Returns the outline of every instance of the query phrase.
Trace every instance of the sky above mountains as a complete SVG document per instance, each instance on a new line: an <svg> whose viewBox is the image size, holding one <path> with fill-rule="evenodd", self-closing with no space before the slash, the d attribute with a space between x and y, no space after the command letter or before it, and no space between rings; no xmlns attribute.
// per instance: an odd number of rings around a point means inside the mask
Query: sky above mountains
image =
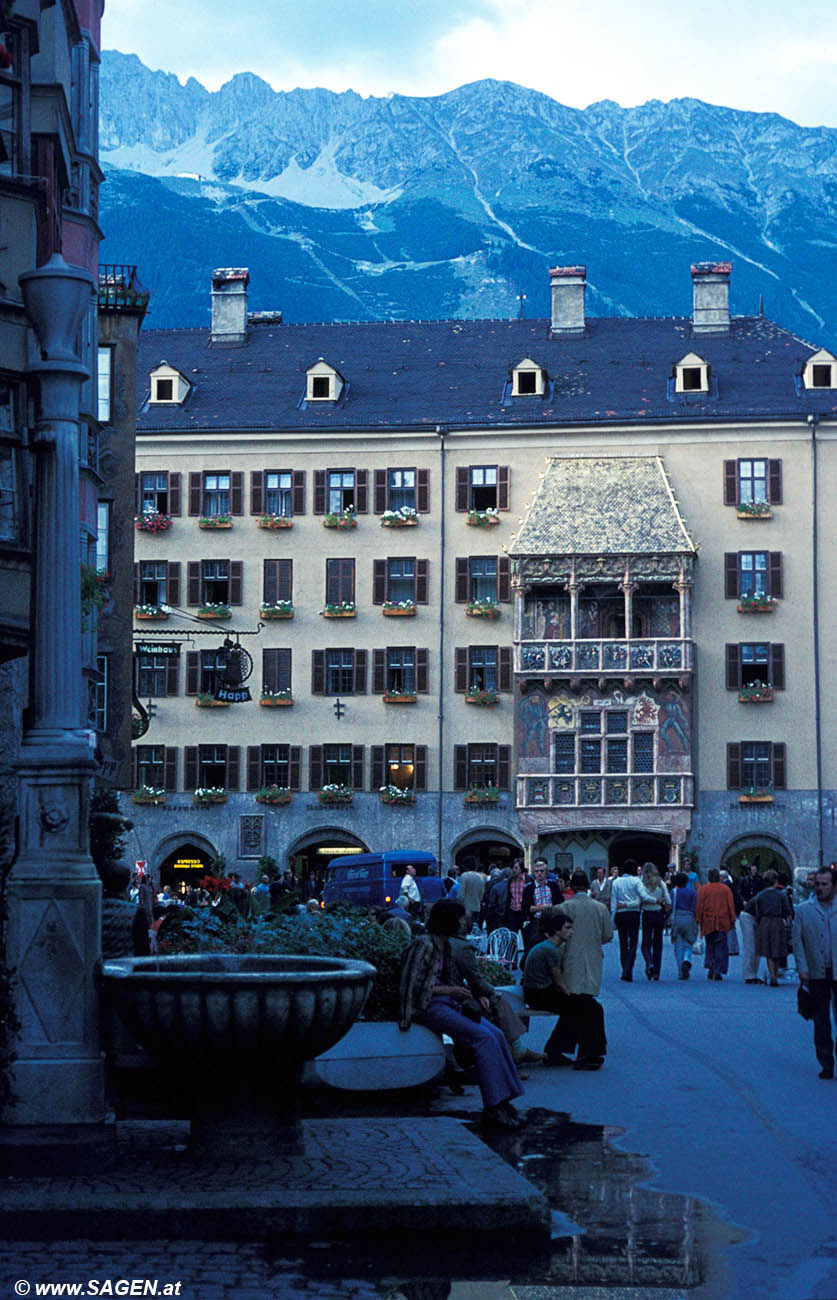
<svg viewBox="0 0 837 1300"><path fill-rule="evenodd" d="M626 106L687 96L746 110L779 113L804 125L837 125L837 4L801 9L781 0L703 0L699 6L673 5L670 0L423 0L319 0L316 10L292 0L184 0L165 8L165 21L153 22L148 0L105 0L103 47L137 54L145 64L216 89L237 72L253 71L279 90L317 86L369 94L435 95L484 77L515 81L577 108L607 98Z"/></svg>

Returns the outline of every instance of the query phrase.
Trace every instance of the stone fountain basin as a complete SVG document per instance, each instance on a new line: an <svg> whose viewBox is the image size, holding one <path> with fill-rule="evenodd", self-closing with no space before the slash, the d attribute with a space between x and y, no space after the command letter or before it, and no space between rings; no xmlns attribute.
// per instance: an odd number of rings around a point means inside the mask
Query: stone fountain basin
<svg viewBox="0 0 837 1300"><path fill-rule="evenodd" d="M103 963L103 981L114 1007L137 1041L153 1055L186 1071L266 1069L287 1070L328 1050L345 1035L363 1009L376 969L363 961L322 957L220 954L190 954L155 957L123 958Z"/></svg>

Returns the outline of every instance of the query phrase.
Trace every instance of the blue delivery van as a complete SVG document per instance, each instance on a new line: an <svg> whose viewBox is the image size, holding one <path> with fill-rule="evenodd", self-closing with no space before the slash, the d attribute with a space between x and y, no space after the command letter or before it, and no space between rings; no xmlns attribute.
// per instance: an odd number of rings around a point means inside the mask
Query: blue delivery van
<svg viewBox="0 0 837 1300"><path fill-rule="evenodd" d="M433 854L421 851L398 850L384 853L359 854L331 859L322 897L325 905L339 901L350 903L359 907L386 907L394 905L400 891L400 884L407 864L412 863L419 877L427 874L427 866L437 866L437 859Z"/></svg>

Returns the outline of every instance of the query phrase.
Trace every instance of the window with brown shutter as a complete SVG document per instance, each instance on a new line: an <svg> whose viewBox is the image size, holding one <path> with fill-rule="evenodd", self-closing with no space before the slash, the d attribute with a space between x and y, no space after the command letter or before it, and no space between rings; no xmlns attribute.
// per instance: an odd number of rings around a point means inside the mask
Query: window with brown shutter
<svg viewBox="0 0 837 1300"><path fill-rule="evenodd" d="M770 684L774 690L785 690L785 648L783 643L770 643Z"/></svg>
<svg viewBox="0 0 837 1300"><path fill-rule="evenodd" d="M177 790L177 760L178 750L174 747L165 747L165 766L164 789L168 792Z"/></svg>
<svg viewBox="0 0 837 1300"><path fill-rule="evenodd" d="M384 752L384 747L380 745L372 745L370 748L370 791L378 791L387 783L385 779Z"/></svg>
<svg viewBox="0 0 837 1300"><path fill-rule="evenodd" d="M240 787L240 747L236 746L227 746L227 772L225 784L226 789L232 791L238 791Z"/></svg>
<svg viewBox="0 0 837 1300"><path fill-rule="evenodd" d="M355 559L339 557L326 560L325 595L325 601L327 605L336 605L355 602Z"/></svg>
<svg viewBox="0 0 837 1300"><path fill-rule="evenodd" d="M418 694L428 693L429 689L429 653L426 647L417 647L415 651L416 689Z"/></svg>
<svg viewBox="0 0 837 1300"><path fill-rule="evenodd" d="M247 747L246 768L246 787L248 792L258 791L262 787L261 776L261 745L251 745Z"/></svg>
<svg viewBox="0 0 837 1300"><path fill-rule="evenodd" d="M322 470L314 470L314 492L313 513L316 515L323 515L327 513L326 507L327 499L326 476L326 471Z"/></svg>
<svg viewBox="0 0 837 1300"><path fill-rule="evenodd" d="M416 559L415 564L415 599L417 604L427 604L429 600L429 561L425 559Z"/></svg>
<svg viewBox="0 0 837 1300"><path fill-rule="evenodd" d="M166 603L172 606L179 606L180 602L180 575L181 567L180 562L168 562L167 567L167 576L166 581L167 585L166 598Z"/></svg>
<svg viewBox="0 0 837 1300"><path fill-rule="evenodd" d="M166 666L166 696L173 697L178 694L179 678L179 669L180 659L179 655L168 655Z"/></svg>
<svg viewBox="0 0 837 1300"><path fill-rule="evenodd" d="M203 475L199 472L189 472L189 516L200 516L202 513L203 489Z"/></svg>
<svg viewBox="0 0 837 1300"><path fill-rule="evenodd" d="M770 595L778 599L783 598L783 577L782 552L771 552L769 560L769 591Z"/></svg>
<svg viewBox="0 0 837 1300"><path fill-rule="evenodd" d="M736 790L741 788L741 781L740 744L736 743L728 743L726 748L727 762L727 788Z"/></svg>
<svg viewBox="0 0 837 1300"><path fill-rule="evenodd" d="M352 777L351 784L353 789L362 791L364 787L364 746L352 746Z"/></svg>
<svg viewBox="0 0 837 1300"><path fill-rule="evenodd" d="M755 741L740 741L727 744L727 788L759 793L785 789L787 784L787 771L786 746L784 742Z"/></svg>
<svg viewBox="0 0 837 1300"><path fill-rule="evenodd" d="M782 504L782 460L762 458L740 458L736 460L725 460L723 465L724 505L747 506L757 504L769 505Z"/></svg>
<svg viewBox="0 0 837 1300"><path fill-rule="evenodd" d="M262 515L264 512L264 471L251 471L250 498L250 511L251 515Z"/></svg>
<svg viewBox="0 0 837 1300"><path fill-rule="evenodd" d="M738 460L724 460L723 465L723 500L725 505L738 506Z"/></svg>
<svg viewBox="0 0 837 1300"><path fill-rule="evenodd" d="M454 669L455 679L454 690L458 693L465 693L469 688L469 647L455 647L454 654Z"/></svg>
<svg viewBox="0 0 837 1300"><path fill-rule="evenodd" d="M229 565L230 576L229 589L229 603L232 605L241 605L243 600L243 562L238 560L232 560Z"/></svg>
<svg viewBox="0 0 837 1300"><path fill-rule="evenodd" d="M467 603L470 597L470 570L469 557L456 557L455 562L455 603Z"/></svg>
<svg viewBox="0 0 837 1300"><path fill-rule="evenodd" d="M324 783L323 778L323 746L319 745L311 745L309 748L309 790L314 791L319 791L322 787Z"/></svg>
<svg viewBox="0 0 837 1300"><path fill-rule="evenodd" d="M387 653L385 648L374 648L373 655L372 693L377 694L384 694L386 690L386 659Z"/></svg>
<svg viewBox="0 0 837 1300"><path fill-rule="evenodd" d="M243 472L234 470L231 474L231 513L236 516L240 516L244 514L244 503Z"/></svg>
<svg viewBox="0 0 837 1300"><path fill-rule="evenodd" d="M168 477L168 490L169 496L167 513L172 516L176 517L181 515L181 474L178 472L169 472Z"/></svg>
<svg viewBox="0 0 837 1300"><path fill-rule="evenodd" d="M387 510L387 479L388 471L383 469L375 469L373 475L373 510L376 515L381 515Z"/></svg>
<svg viewBox="0 0 837 1300"><path fill-rule="evenodd" d="M468 747L465 745L454 745L454 790L459 791L464 791L468 789Z"/></svg>
<svg viewBox="0 0 837 1300"><path fill-rule="evenodd" d="M498 466L497 473L497 510L507 511L510 507L510 468L507 466Z"/></svg>
<svg viewBox="0 0 837 1300"><path fill-rule="evenodd" d="M509 646L501 646L499 649L499 686L498 688L500 692L510 692L513 688L512 659L512 648Z"/></svg>
<svg viewBox="0 0 837 1300"><path fill-rule="evenodd" d="M315 695L325 693L325 650L312 650L312 670L311 693Z"/></svg>
<svg viewBox="0 0 837 1300"><path fill-rule="evenodd" d="M306 509L305 471L292 471L292 506L294 515L305 515Z"/></svg>
<svg viewBox="0 0 837 1300"><path fill-rule="evenodd" d="M458 466L456 469L455 486L455 510L458 512L466 512L469 508L470 476L469 466Z"/></svg>
<svg viewBox="0 0 837 1300"><path fill-rule="evenodd" d="M773 783L774 789L781 790L786 789L787 781L786 764L786 746L784 742L772 744L772 755Z"/></svg>
<svg viewBox="0 0 837 1300"><path fill-rule="evenodd" d="M276 603L280 601L293 601L293 561L289 559L263 560L263 603L267 605Z"/></svg>
<svg viewBox="0 0 837 1300"><path fill-rule="evenodd" d="M200 679L200 653L196 651L186 651L185 695L197 695L199 691Z"/></svg>
<svg viewBox="0 0 837 1300"><path fill-rule="evenodd" d="M354 674L353 689L355 694L365 694L367 691L367 653L366 649L356 649L354 652Z"/></svg>
<svg viewBox="0 0 837 1300"><path fill-rule="evenodd" d="M252 792L268 786L275 786L296 791L300 789L301 747L284 744L265 744L247 747L247 790Z"/></svg>
<svg viewBox="0 0 837 1300"><path fill-rule="evenodd" d="M196 789L198 784L198 748L195 746L186 746L184 749L184 791L192 791Z"/></svg>
<svg viewBox="0 0 837 1300"><path fill-rule="evenodd" d="M355 489L356 493L355 512L358 514L364 514L368 512L368 470L359 468L356 472L356 485Z"/></svg>
<svg viewBox="0 0 837 1300"><path fill-rule="evenodd" d="M426 745L416 745L414 748L414 754L415 772L414 783L416 791L425 791L427 788L427 770L428 750Z"/></svg>
<svg viewBox="0 0 837 1300"><path fill-rule="evenodd" d="M262 652L262 689L266 692L275 693L292 689L292 675L291 671L292 657L291 648L264 648Z"/></svg>
<svg viewBox="0 0 837 1300"><path fill-rule="evenodd" d="M736 644L726 644L725 649L726 690L730 691L739 689L741 682L741 663L740 646Z"/></svg>
<svg viewBox="0 0 837 1300"><path fill-rule="evenodd" d="M201 601L201 561L187 561L187 594L186 601L187 605L199 605Z"/></svg>
<svg viewBox="0 0 837 1300"><path fill-rule="evenodd" d="M768 497L770 504L782 504L782 463L781 459L771 459L769 462L769 476Z"/></svg>
<svg viewBox="0 0 837 1300"><path fill-rule="evenodd" d="M498 568L498 581L497 598L500 603L507 603L511 601L510 558L505 555L499 557L497 562Z"/></svg>
<svg viewBox="0 0 837 1300"><path fill-rule="evenodd" d="M373 604L378 605L382 605L386 599L387 583L387 561L384 559L375 559L373 562L373 587L372 596Z"/></svg>
<svg viewBox="0 0 837 1300"><path fill-rule="evenodd" d="M417 513L429 513L430 509L430 469L417 469L417 494L416 505Z"/></svg>

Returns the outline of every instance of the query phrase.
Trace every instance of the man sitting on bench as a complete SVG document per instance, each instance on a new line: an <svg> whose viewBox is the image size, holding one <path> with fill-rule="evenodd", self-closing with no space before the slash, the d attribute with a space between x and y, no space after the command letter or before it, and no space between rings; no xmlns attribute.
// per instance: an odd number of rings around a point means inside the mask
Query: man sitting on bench
<svg viewBox="0 0 837 1300"><path fill-rule="evenodd" d="M601 1007L594 999L584 999L598 1009L600 1024L590 1012L590 1008L581 1006L582 999L576 999L569 993L564 976L566 946L573 933L573 920L569 913L559 907L545 910L539 923L544 939L531 950L526 959L522 982L526 1004L533 1009L556 1012L559 1018L545 1046L546 1064L585 1070L599 1069L603 1061L604 1028ZM570 1054L578 1044L578 1058L573 1062Z"/></svg>

